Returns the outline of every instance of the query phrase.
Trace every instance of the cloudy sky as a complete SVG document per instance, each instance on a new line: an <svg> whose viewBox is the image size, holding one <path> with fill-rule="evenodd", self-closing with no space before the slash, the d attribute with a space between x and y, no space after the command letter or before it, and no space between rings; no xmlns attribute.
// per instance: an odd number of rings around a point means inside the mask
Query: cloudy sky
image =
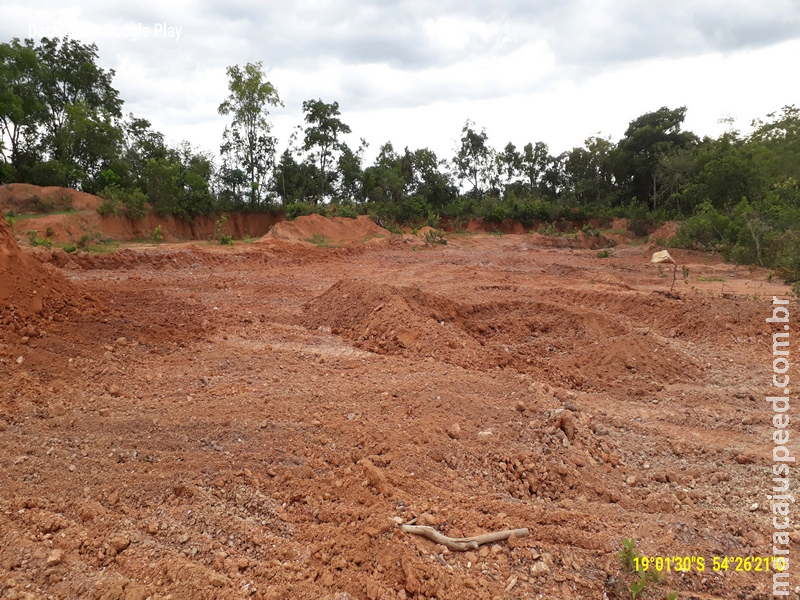
<svg viewBox="0 0 800 600"><path fill-rule="evenodd" d="M286 106L271 111L281 149L293 128L302 122L301 102L314 98L339 102L343 120L351 126L354 146L362 136L370 143L369 157L387 140L398 149L430 147L441 157L451 157L466 119L485 129L493 146L543 141L557 154L598 133L617 141L633 118L663 106L688 106L685 127L701 135L717 135L725 129L720 118L735 117L737 128L746 132L751 119L800 101L800 0L701 0L468 0L298 1L291 2L236 0L223 5L211 1L139 1L115 8L104 2L4 1L0 39L66 35L99 46L101 66L116 69L115 84L125 102L124 110L148 119L172 141L188 140L206 150L216 151L226 121L216 110L227 94L226 66L260 61Z"/></svg>

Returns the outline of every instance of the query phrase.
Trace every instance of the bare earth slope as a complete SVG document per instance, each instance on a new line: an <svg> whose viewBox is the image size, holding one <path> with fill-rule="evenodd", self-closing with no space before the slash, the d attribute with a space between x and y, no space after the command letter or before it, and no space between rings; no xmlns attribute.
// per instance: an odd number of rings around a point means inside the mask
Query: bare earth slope
<svg viewBox="0 0 800 600"><path fill-rule="evenodd" d="M754 272L684 251L675 254L691 275L667 296L670 281L648 262L651 248L620 246L611 258L598 259L596 250L538 247L532 235L451 235L447 246L415 246L395 239L379 244L320 249L281 241L224 248L190 246L71 255L67 277L19 252L0 223L2 283L14 280L14 310L0 296L0 598L180 599L253 598L338 599L629 599L632 576L624 574L618 556L624 538L634 538L645 556L705 556L706 572L670 573L645 598L664 598L668 590L682 591L681 598L754 600L771 597L768 573L712 571L711 557L771 554L771 419L763 398L771 381L770 297L788 290ZM43 336L27 336L15 319L26 295L25 272L68 297L103 296L104 310L66 311L55 305L36 322ZM400 531L396 524L414 519L454 538L526 526L531 535L462 553ZM36 253L36 257L64 265L60 253Z"/></svg>

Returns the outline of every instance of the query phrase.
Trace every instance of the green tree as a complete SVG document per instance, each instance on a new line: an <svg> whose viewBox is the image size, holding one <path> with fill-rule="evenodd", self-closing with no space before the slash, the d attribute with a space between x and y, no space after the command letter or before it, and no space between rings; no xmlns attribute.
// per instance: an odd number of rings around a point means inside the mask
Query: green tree
<svg viewBox="0 0 800 600"><path fill-rule="evenodd" d="M267 119L270 107L283 106L276 89L266 78L261 62L246 64L244 68L233 66L227 68L229 97L218 106L219 114L232 117L231 125L225 128L220 152L222 157L222 181L227 185L233 185L237 182L242 182L247 199L251 206L256 206L265 200L266 185L274 162L275 148L275 139L270 135L271 125ZM232 197L239 198L235 189Z"/></svg>
<svg viewBox="0 0 800 600"><path fill-rule="evenodd" d="M40 70L38 57L29 39L24 46L17 37L10 42L0 44L0 153L4 162L11 166L7 176L15 177L25 161L30 162L36 160L36 146L39 138L37 126L44 114L44 105L41 98L39 75ZM0 179L0 183L7 182Z"/></svg>
<svg viewBox="0 0 800 600"><path fill-rule="evenodd" d="M476 198L482 197L486 180L491 178L491 172L493 164L493 151L487 144L488 136L484 128L479 134L475 129L475 123L467 120L462 130L461 144L453 161L457 176L461 182L466 181L472 188L471 194Z"/></svg>
<svg viewBox="0 0 800 600"><path fill-rule="evenodd" d="M341 147L341 151L338 161L338 171L340 175L340 180L337 197L335 199L339 201L352 201L358 203L365 201L363 183L364 173L362 164L364 152L368 146L367 142L362 138L359 147L354 151L348 145L343 143Z"/></svg>
<svg viewBox="0 0 800 600"><path fill-rule="evenodd" d="M457 196L457 189L445 169L446 161L437 159L436 153L426 147L410 153L406 148L406 154L409 158L409 163L411 168L409 190L412 195L418 196L428 205L432 208L438 210L454 200Z"/></svg>
<svg viewBox="0 0 800 600"><path fill-rule="evenodd" d="M614 182L610 159L615 145L608 139L596 136L590 136L584 143L584 147L574 148L566 154L564 165L564 174L567 187L580 203L584 205L598 204L607 200L612 195Z"/></svg>
<svg viewBox="0 0 800 600"><path fill-rule="evenodd" d="M331 166L336 164L336 154L343 150L343 145L340 141L340 136L351 132L351 128L339 118L340 113L338 101L328 104L319 99L303 101L304 120L306 124L303 150L310 152L312 160L316 163L320 177L319 186L315 202L333 193L334 175L330 171Z"/></svg>
<svg viewBox="0 0 800 600"><path fill-rule="evenodd" d="M111 85L115 70L105 70L98 66L98 50L95 44L86 45L67 37L61 39L44 37L36 50L40 63L39 76L42 98L46 108L41 124L44 130L43 143L44 152L50 159L61 163L73 180L67 183L91 185L89 180L118 154L122 134L119 129L122 101L117 90Z"/></svg>
<svg viewBox="0 0 800 600"><path fill-rule="evenodd" d="M550 163L550 157L547 145L541 141L534 144L528 143L523 147L523 151L520 157L521 167L521 172L527 181L529 194L533 196L540 190L540 185Z"/></svg>
<svg viewBox="0 0 800 600"><path fill-rule="evenodd" d="M698 141L694 133L682 131L681 126L686 116L686 106L671 110L665 106L658 110L641 116L631 121L623 137L617 145L615 156L615 173L617 181L629 198L635 198L642 202L647 202L651 208L655 208L659 201L658 162L662 156L677 149L688 147Z"/></svg>

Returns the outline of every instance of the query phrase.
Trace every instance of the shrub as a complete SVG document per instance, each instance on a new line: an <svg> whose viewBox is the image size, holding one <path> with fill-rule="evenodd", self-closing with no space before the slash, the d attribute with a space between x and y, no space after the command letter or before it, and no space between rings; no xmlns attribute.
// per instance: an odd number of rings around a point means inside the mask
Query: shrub
<svg viewBox="0 0 800 600"><path fill-rule="evenodd" d="M358 211L356 206L351 203L347 202L331 206L331 214L334 216L356 219L359 215Z"/></svg>
<svg viewBox="0 0 800 600"><path fill-rule="evenodd" d="M433 229L426 232L423 238L426 244L437 244L446 245L447 241L442 231Z"/></svg>
<svg viewBox="0 0 800 600"><path fill-rule="evenodd" d="M158 225L154 230L151 235L151 239L155 242L159 242L163 241L163 236L162 229L161 225Z"/></svg>
<svg viewBox="0 0 800 600"><path fill-rule="evenodd" d="M77 246L74 244L66 244L63 248L64 252L68 253L72 253L76 251L77 251Z"/></svg>
<svg viewBox="0 0 800 600"><path fill-rule="evenodd" d="M42 246L48 248L52 247L52 241L48 238L43 238L39 237L38 232L39 231L31 230L26 233L28 237L31 246Z"/></svg>
<svg viewBox="0 0 800 600"><path fill-rule="evenodd" d="M122 211L129 219L139 219L144 217L147 199L142 191L138 189L130 189L122 188L116 184L112 184L102 190L99 194L104 201L98 209L98 213L104 216L113 215L118 217Z"/></svg>
<svg viewBox="0 0 800 600"><path fill-rule="evenodd" d="M225 233L225 224L228 218L226 215L221 215L215 223L214 237L220 245L232 245L233 241L232 236Z"/></svg>

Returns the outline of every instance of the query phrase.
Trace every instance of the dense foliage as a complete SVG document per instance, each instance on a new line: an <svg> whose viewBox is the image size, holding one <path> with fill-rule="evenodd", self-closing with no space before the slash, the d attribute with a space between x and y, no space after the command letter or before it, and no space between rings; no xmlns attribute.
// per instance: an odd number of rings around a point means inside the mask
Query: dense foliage
<svg viewBox="0 0 800 600"><path fill-rule="evenodd" d="M452 158L441 158L428 148L397 150L389 141L383 144L371 165L365 165L365 139L352 149L343 138L352 131L342 118L339 103L313 99L302 103L304 119L281 152L269 120L269 108L282 105L276 88L268 81L260 62L227 68L229 94L220 104L218 113L231 119L220 143L219 161L186 143L171 147L146 119L122 115L122 100L112 84L115 71L99 67L97 47L64 37L0 43L0 183L17 182L74 187L101 195L105 200L102 210L138 219L148 210L185 217L229 210L283 211L292 216L322 211L349 216L368 212L385 224L461 222L473 216L493 223L508 219L528 224L628 216L633 231L644 236L659 220L676 219L683 221L674 244L722 253L733 261L777 268L787 280L800 280L800 109L790 105L753 123L748 135L731 129L717 139L701 138L682 128L687 108L661 108L633 119L620 141L590 136L581 147L553 156L544 142L529 142L520 149L508 142L500 151L491 145L487 132L467 120Z"/></svg>

